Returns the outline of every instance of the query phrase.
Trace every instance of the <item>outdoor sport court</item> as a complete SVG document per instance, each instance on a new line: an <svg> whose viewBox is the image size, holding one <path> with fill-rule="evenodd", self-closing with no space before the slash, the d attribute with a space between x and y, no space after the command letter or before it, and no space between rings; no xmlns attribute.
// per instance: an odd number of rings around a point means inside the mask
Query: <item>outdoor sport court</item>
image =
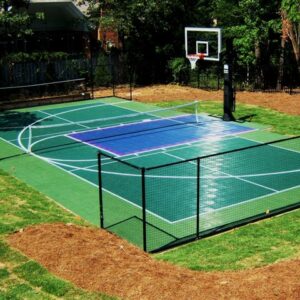
<svg viewBox="0 0 300 300"><path fill-rule="evenodd" d="M45 193L43 185L47 185L46 193L65 207L95 224L100 223L98 193L88 196L85 190L98 188L98 167L97 154L101 149L101 161L103 196L102 210L104 218L103 223L104 227L141 246L143 242L143 221L146 216L147 250L154 250L194 234L196 217L201 233L209 230L283 208L299 205L300 193L300 142L299 138L263 145L263 143L284 138L268 132L265 127L249 123L225 122L218 118L197 113L201 103L188 103L175 108L160 108L136 102L112 97L104 99L2 112L0 127L1 149L0 167L9 170L14 167L18 175ZM141 169L145 172L145 190L141 183ZM197 208L197 196L201 202ZM143 192L146 203L142 204ZM146 208L143 216L142 206ZM13 154L18 147L18 154ZM75 194L70 197L70 190Z"/></svg>

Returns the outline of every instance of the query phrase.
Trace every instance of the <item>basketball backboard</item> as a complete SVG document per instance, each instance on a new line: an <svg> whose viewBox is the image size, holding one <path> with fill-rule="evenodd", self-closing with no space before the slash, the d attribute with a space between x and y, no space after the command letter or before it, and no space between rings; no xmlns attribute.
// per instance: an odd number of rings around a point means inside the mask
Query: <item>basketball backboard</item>
<svg viewBox="0 0 300 300"><path fill-rule="evenodd" d="M192 27L185 27L185 48L186 56L190 61L193 69L195 68L197 60L200 59L211 61L220 61L221 46L222 48L221 41L221 28L214 28Z"/></svg>

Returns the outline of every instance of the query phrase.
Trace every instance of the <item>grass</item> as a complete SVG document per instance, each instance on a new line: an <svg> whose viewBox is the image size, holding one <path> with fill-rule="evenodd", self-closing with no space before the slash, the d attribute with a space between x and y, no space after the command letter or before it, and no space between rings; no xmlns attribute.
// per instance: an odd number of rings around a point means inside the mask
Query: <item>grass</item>
<svg viewBox="0 0 300 300"><path fill-rule="evenodd" d="M239 228L226 233L189 244L156 255L156 259L167 261L194 270L212 271L227 270L238 270L264 266L280 260L295 258L300 258L300 210L296 210L287 214L275 217Z"/></svg>
<svg viewBox="0 0 300 300"><path fill-rule="evenodd" d="M4 172L0 170L0 299L57 299L101 299L103 300L116 299L103 294L88 292L78 288L69 282L63 280L53 275L36 262L29 259L17 251L9 247L5 239L7 235L27 226L35 224L57 222L71 223L82 225L88 225L87 223L58 206L51 200Z"/></svg>
<svg viewBox="0 0 300 300"><path fill-rule="evenodd" d="M84 291L50 273L42 266L9 247L5 240L6 236L13 232L30 225L42 223L57 222L70 222L83 225L90 225L61 208L53 201L0 170L0 299L105 299L115 299L103 294ZM156 259L166 261L195 270L237 270L262 266L282 260L300 257L300 209L286 214L239 228L226 233L186 245L154 256ZM288 115L259 107L239 104L238 111L234 114L238 118L253 114L252 121L267 125L273 131L281 134L300 135L300 117ZM222 115L222 109L220 102L206 101L200 101L200 111L216 115ZM157 104L160 106L178 105L184 102L163 102Z"/></svg>
<svg viewBox="0 0 300 300"><path fill-rule="evenodd" d="M300 135L300 116L289 115L284 113L278 112L273 110L252 105L248 105L239 103L237 110L234 114L237 119L244 118L248 116L253 115L250 121L256 123L265 125L271 128L271 131L281 134L290 135ZM199 112L203 112L214 115L222 116L223 112L223 108L220 102L214 101L201 101L199 104ZM165 107L183 104L185 101L167 101L165 102L160 102L156 103L158 106Z"/></svg>

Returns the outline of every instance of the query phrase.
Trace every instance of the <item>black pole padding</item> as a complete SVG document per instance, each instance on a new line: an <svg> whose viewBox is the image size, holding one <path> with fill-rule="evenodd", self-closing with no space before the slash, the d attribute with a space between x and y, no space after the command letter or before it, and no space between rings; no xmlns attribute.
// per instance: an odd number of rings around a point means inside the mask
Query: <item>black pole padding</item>
<svg viewBox="0 0 300 300"><path fill-rule="evenodd" d="M226 121L235 121L235 118L232 113L235 109L235 94L233 86L232 63L233 65L233 43L232 39L228 39L226 42L226 64L224 64L224 109L223 120Z"/></svg>

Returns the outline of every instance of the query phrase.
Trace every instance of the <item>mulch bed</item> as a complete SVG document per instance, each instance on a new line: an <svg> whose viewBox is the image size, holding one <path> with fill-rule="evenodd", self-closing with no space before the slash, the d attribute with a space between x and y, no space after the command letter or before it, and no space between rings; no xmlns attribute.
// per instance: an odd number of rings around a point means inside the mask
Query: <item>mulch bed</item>
<svg viewBox="0 0 300 300"><path fill-rule="evenodd" d="M62 278L70 281L82 288L94 291L99 291L125 299L241 299L300 299L300 260L284 261L265 267L243 271L209 272L193 271L175 266L168 263L154 260L151 256L125 241L105 231L94 228L83 227L67 224L56 223L38 225L27 228L10 236L7 240L11 246L18 249L47 268L51 272Z"/></svg>

